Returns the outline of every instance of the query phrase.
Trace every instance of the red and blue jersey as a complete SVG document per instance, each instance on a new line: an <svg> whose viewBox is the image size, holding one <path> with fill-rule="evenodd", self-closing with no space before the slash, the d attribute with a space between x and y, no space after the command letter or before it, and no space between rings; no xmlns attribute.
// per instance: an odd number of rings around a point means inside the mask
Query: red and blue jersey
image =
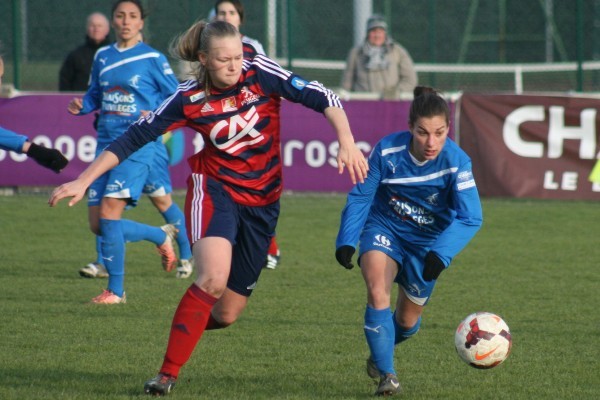
<svg viewBox="0 0 600 400"><path fill-rule="evenodd" d="M251 61L246 58L238 84L223 90L212 89L208 98L201 84L193 80L182 82L176 92L151 114L132 125L124 135L118 139L107 149L116 154L121 161L147 143L153 141L164 132L186 126L201 134L205 143L203 150L190 158L189 163L194 173L203 174L220 182L236 202L243 205L256 206L271 204L279 198L282 190L282 167L280 145L280 102L282 98L301 104L321 113L328 107L342 107L338 96L315 81L309 82L297 75L280 67L276 62L262 55L256 55Z"/></svg>

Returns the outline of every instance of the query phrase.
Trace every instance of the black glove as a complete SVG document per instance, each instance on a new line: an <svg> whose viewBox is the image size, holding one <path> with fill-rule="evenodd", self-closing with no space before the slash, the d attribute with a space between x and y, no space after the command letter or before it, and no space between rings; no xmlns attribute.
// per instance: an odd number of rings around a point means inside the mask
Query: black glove
<svg viewBox="0 0 600 400"><path fill-rule="evenodd" d="M40 146L32 142L26 154L31 158L33 158L37 163L58 173L66 167L69 161L64 157L60 151Z"/></svg>
<svg viewBox="0 0 600 400"><path fill-rule="evenodd" d="M355 248L348 245L344 245L337 249L335 255L338 263L348 270L353 268L354 266L351 261L352 256L355 252Z"/></svg>
<svg viewBox="0 0 600 400"><path fill-rule="evenodd" d="M440 258L433 252L429 251L425 257L423 275L423 279L426 281L431 281L437 279L441 273L446 267Z"/></svg>

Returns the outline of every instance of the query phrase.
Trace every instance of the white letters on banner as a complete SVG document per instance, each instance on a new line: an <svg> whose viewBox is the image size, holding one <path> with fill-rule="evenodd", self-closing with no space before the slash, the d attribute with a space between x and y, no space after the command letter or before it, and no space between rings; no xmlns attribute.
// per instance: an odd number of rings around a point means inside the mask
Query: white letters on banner
<svg viewBox="0 0 600 400"><path fill-rule="evenodd" d="M548 158L559 158L563 155L564 140L580 140L579 157L583 159L594 159L596 144L596 127L595 123L596 109L583 109L580 116L581 122L580 127L566 126L564 117L565 109L561 106L550 106L549 111L548 149L547 154ZM513 111L506 117L503 128L503 138L506 145L512 152L522 157L535 158L542 158L544 154L544 144L540 142L529 142L522 139L519 128L524 122L540 122L545 120L544 106L523 106Z"/></svg>

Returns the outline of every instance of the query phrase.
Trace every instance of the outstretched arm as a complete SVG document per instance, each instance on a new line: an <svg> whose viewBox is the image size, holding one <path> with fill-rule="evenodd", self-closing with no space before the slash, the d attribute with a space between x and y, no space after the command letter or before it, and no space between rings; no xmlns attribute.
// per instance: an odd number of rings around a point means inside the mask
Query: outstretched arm
<svg viewBox="0 0 600 400"><path fill-rule="evenodd" d="M355 144L353 136L351 132L348 120L344 110L338 107L329 107L325 109L324 114L330 123L336 131L339 144L339 148L337 158L338 170L341 175L345 167L347 167L352 183L356 185L357 181L362 183L366 177L369 168L366 160L363 154Z"/></svg>
<svg viewBox="0 0 600 400"><path fill-rule="evenodd" d="M54 189L48 201L50 206L54 206L62 199L68 197L72 198L67 205L72 206L81 200L85 194L86 189L90 186L91 183L103 174L118 165L119 161L116 155L109 151L103 151L96 160L83 171L76 180L64 184Z"/></svg>

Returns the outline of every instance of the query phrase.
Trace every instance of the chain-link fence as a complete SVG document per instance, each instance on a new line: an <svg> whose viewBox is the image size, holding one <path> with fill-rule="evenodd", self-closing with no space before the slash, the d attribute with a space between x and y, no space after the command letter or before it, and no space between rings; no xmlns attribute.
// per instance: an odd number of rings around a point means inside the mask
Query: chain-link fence
<svg viewBox="0 0 600 400"><path fill-rule="evenodd" d="M559 71L537 71L531 79L525 74L524 90L567 90L600 91L598 68L582 68L581 61L600 60L600 0L361 0L282 0L244 0L247 20L242 27L242 32L261 41L271 56L308 78L319 80L333 88L339 85L344 62L349 50L355 43L355 21L365 21L368 15L356 19L355 8L383 14L387 20L391 36L407 49L416 63L421 83L433 85L445 91L469 90L513 90L515 74L501 72L486 74L467 69L452 73L447 66L459 64L488 64L571 63ZM100 11L108 15L113 2L109 0L1 0L0 5L0 39L3 43L6 72L4 82L13 82L21 90L56 90L60 65L67 53L84 41L86 16L93 11ZM143 36L152 46L166 53L170 40L197 19L206 17L214 4L214 0L142 0L148 12ZM301 60L312 60L312 64L303 64Z"/></svg>

